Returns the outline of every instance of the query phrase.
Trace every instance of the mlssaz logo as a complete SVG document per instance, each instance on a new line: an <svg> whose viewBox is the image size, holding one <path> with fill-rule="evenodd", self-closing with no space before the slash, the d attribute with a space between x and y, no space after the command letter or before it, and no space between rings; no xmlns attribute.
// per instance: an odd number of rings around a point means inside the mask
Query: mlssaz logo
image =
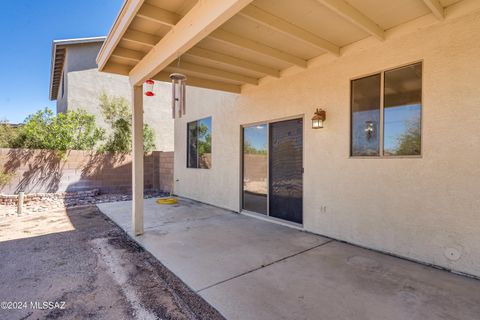
<svg viewBox="0 0 480 320"><path fill-rule="evenodd" d="M42 310L61 309L65 309L65 301L31 301L30 304L30 309Z"/></svg>

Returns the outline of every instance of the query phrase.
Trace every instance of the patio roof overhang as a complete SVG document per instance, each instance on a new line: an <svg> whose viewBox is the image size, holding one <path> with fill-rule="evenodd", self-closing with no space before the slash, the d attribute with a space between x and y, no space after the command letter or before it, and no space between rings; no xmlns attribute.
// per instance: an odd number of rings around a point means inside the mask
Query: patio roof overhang
<svg viewBox="0 0 480 320"><path fill-rule="evenodd" d="M309 67L312 61L324 56L340 57L348 46L363 39L371 37L379 41L388 40L390 30L424 16L432 16L441 21L459 6L476 6L473 0L380 0L227 0L126 0L97 58L99 71L128 75L132 85L140 85L148 78L169 82L169 73L180 72L188 76L188 85L240 93L243 87L258 84L265 78L280 78L290 69L301 70Z"/></svg>

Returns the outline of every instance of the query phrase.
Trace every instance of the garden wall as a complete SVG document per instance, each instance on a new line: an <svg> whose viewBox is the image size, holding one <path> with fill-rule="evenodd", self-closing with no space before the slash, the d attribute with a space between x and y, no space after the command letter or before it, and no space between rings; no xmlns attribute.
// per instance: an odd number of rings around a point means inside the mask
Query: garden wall
<svg viewBox="0 0 480 320"><path fill-rule="evenodd" d="M90 151L68 151L63 156L57 152L48 150L0 149L0 194L16 194L21 191L28 193L63 192L68 192L99 189L101 193L131 193L131 167L132 159L129 154L117 153L102 153ZM146 191L170 191L173 183L173 152L165 152L155 151L144 155L144 185Z"/></svg>

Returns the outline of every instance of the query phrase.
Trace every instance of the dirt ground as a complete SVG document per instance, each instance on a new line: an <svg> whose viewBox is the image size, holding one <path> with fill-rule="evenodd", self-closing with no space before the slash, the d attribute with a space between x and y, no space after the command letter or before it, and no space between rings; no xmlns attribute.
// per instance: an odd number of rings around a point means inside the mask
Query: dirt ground
<svg viewBox="0 0 480 320"><path fill-rule="evenodd" d="M59 210L22 217L11 217L0 219L0 319L181 319L224 319L219 313L190 289L152 256L133 242L115 225L94 206Z"/></svg>

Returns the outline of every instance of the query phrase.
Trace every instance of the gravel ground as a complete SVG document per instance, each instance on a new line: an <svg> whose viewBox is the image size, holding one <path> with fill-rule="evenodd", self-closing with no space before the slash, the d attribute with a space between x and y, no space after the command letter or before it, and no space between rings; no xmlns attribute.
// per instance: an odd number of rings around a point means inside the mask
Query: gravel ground
<svg viewBox="0 0 480 320"><path fill-rule="evenodd" d="M152 256L133 242L115 225L94 206L89 206L51 211L23 217L9 217L0 220L0 303L0 319L115 319L224 319L221 315Z"/></svg>
<svg viewBox="0 0 480 320"><path fill-rule="evenodd" d="M23 207L22 214L23 215L35 214L39 212L49 212L53 210L89 205L108 202L128 201L132 199L131 194L97 194L93 196L83 196L79 195L66 199L59 198L57 194L53 193L47 194L47 197L39 197L39 200L26 202ZM17 216L17 206L15 203L5 204L0 203L0 218L12 216ZM156 197L162 197L170 195L164 192L146 192L144 196L145 199ZM75 191L71 193L75 195Z"/></svg>

